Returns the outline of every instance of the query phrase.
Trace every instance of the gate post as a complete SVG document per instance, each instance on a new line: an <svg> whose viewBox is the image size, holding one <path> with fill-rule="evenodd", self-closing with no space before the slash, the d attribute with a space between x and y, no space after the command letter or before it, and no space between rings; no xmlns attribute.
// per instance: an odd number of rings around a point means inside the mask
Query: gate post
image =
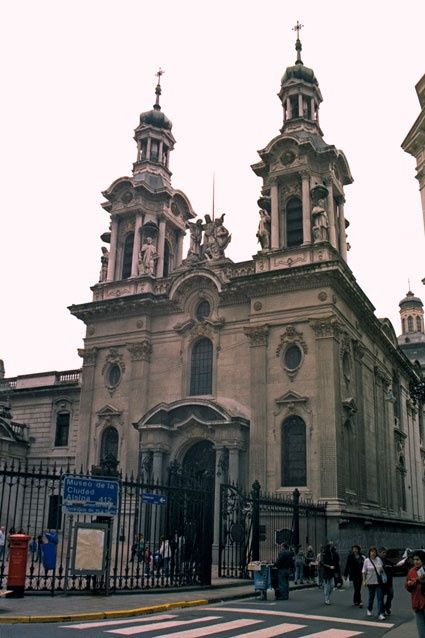
<svg viewBox="0 0 425 638"><path fill-rule="evenodd" d="M260 497L260 485L257 479L252 485L251 495L252 497L252 554L251 558L254 562L260 560L260 505L259 501Z"/></svg>
<svg viewBox="0 0 425 638"><path fill-rule="evenodd" d="M299 544L299 507L300 493L297 487L293 492L293 545L298 548Z"/></svg>

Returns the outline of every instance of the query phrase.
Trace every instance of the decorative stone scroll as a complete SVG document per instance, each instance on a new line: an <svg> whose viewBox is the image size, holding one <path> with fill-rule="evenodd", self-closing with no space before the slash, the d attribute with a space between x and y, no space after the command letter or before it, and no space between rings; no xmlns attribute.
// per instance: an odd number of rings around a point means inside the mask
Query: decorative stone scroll
<svg viewBox="0 0 425 638"><path fill-rule="evenodd" d="M263 347L268 345L269 324L264 325L256 326L247 326L243 328L245 334L250 340L250 346L253 347L263 346Z"/></svg>
<svg viewBox="0 0 425 638"><path fill-rule="evenodd" d="M280 342L276 350L276 356L279 357L282 351L286 346L287 344L291 344L296 343L301 346L302 349L305 354L308 352L308 347L306 343L303 338L303 333L296 330L295 326L288 326L285 331L280 337Z"/></svg>
<svg viewBox="0 0 425 638"><path fill-rule="evenodd" d="M132 361L150 361L152 350L152 346L151 342L147 339L143 340L143 341L135 343L127 344L127 349L130 353Z"/></svg>
<svg viewBox="0 0 425 638"><path fill-rule="evenodd" d="M97 354L98 350L95 346L91 348L82 349L78 349L78 354L82 359L83 357L83 365L86 366L94 366L96 363Z"/></svg>
<svg viewBox="0 0 425 638"><path fill-rule="evenodd" d="M322 320L312 322L311 326L314 331L317 338L321 338L332 337L339 338L341 332L342 326L340 322L334 317L329 317Z"/></svg>

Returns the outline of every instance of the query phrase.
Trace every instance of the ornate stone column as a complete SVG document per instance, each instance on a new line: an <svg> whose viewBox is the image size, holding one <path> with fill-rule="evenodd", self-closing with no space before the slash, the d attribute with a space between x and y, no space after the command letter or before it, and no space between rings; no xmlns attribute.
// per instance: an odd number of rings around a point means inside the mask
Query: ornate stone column
<svg viewBox="0 0 425 638"><path fill-rule="evenodd" d="M153 481L159 481L161 484L163 480L163 450L153 450L153 458L152 471Z"/></svg>
<svg viewBox="0 0 425 638"><path fill-rule="evenodd" d="M220 503L221 485L225 483L227 479L229 460L229 456L227 448L224 446L216 446L215 465L215 483L214 506L214 537L213 542L214 546L218 548L219 541L220 519Z"/></svg>
<svg viewBox="0 0 425 638"><path fill-rule="evenodd" d="M342 464L344 460L338 458L338 440L341 436L342 410L339 388L339 337L341 326L335 317L331 317L313 322L311 326L314 331L316 339L317 386L317 407L316 414L318 431L320 432L319 455L320 499L338 501L338 477L343 471Z"/></svg>
<svg viewBox="0 0 425 638"><path fill-rule="evenodd" d="M299 112L298 117L303 117L303 97L301 93L298 96L298 110Z"/></svg>
<svg viewBox="0 0 425 638"><path fill-rule="evenodd" d="M239 483L239 457L240 451L238 447L234 447L229 449L229 470L228 474L229 482L237 484Z"/></svg>
<svg viewBox="0 0 425 638"><path fill-rule="evenodd" d="M346 262L347 260L347 251L346 230L345 223L344 208L345 198L341 196L337 198L337 202L339 211L339 215L338 219L339 223L340 250L341 255Z"/></svg>
<svg viewBox="0 0 425 638"><path fill-rule="evenodd" d="M117 249L118 227L118 218L115 216L113 216L111 222L111 234L110 251L108 265L107 277L107 281L113 281L115 278L115 273L116 255Z"/></svg>
<svg viewBox="0 0 425 638"><path fill-rule="evenodd" d="M141 241L141 237L142 215L141 213L137 213L135 223L133 250L132 259L131 276L134 277L138 275L138 260L140 251Z"/></svg>
<svg viewBox="0 0 425 638"><path fill-rule="evenodd" d="M127 344L127 350L129 351L132 363L130 373L128 401L128 413L129 427L128 434L125 441L126 447L126 456L129 465L132 471L136 471L138 459L138 452L140 445L138 432L131 425L137 422L147 410L147 403L150 359L152 350L151 342L146 338L141 341Z"/></svg>
<svg viewBox="0 0 425 638"><path fill-rule="evenodd" d="M302 172L302 198L303 220L303 245L311 244L311 214L310 191L310 175L306 172Z"/></svg>
<svg viewBox="0 0 425 638"><path fill-rule="evenodd" d="M279 230L279 212L278 189L278 185L276 182L271 185L271 249L277 249L280 247Z"/></svg>
<svg viewBox="0 0 425 638"><path fill-rule="evenodd" d="M267 458L267 352L269 326L265 325L249 326L244 328L244 332L250 341L250 378L251 400L250 445L249 454L249 485L258 479L263 489L267 489L266 480Z"/></svg>
<svg viewBox="0 0 425 638"><path fill-rule="evenodd" d="M94 432L92 431L93 425L93 418L92 411L95 383L95 378L97 354L97 348L93 347L92 348L80 349L78 351L79 356L83 358L82 376L82 380L79 411L79 433L77 441L76 458L76 467L82 467L85 472L90 469L91 456L93 452L93 446Z"/></svg>
<svg viewBox="0 0 425 638"><path fill-rule="evenodd" d="M336 226L335 221L334 196L333 198L333 186L331 180L328 185L327 210L329 225L330 241L333 247L337 248Z"/></svg>
<svg viewBox="0 0 425 638"><path fill-rule="evenodd" d="M287 112L287 118L288 120L292 118L292 108L290 99L289 96L286 100Z"/></svg>
<svg viewBox="0 0 425 638"><path fill-rule="evenodd" d="M183 233L179 233L177 243L177 251L176 264L176 268L180 266L182 262L183 258L183 245L184 235Z"/></svg>
<svg viewBox="0 0 425 638"><path fill-rule="evenodd" d="M158 245L157 249L159 257L158 258L156 270L156 277L163 277L164 260L165 240L165 230L166 224L165 217L161 216L159 224L159 232Z"/></svg>

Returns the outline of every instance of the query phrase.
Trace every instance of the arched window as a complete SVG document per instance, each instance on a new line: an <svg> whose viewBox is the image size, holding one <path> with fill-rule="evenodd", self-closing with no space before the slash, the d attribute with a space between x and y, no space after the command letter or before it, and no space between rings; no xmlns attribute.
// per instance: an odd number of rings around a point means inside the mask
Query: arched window
<svg viewBox="0 0 425 638"><path fill-rule="evenodd" d="M56 418L55 441L54 445L59 447L68 445L69 434L70 418L70 414L68 411L58 412Z"/></svg>
<svg viewBox="0 0 425 638"><path fill-rule="evenodd" d="M129 278L131 276L132 264L133 247L134 239L134 232L127 235L125 240L123 254L122 279Z"/></svg>
<svg viewBox="0 0 425 638"><path fill-rule="evenodd" d="M164 256L163 275L164 277L168 276L168 275L170 271L170 250L169 245L167 241L165 241L164 246Z"/></svg>
<svg viewBox="0 0 425 638"><path fill-rule="evenodd" d="M306 426L303 420L297 416L291 416L284 421L282 425L282 448L281 452L282 460L282 486L289 487L298 487L307 485L306 458Z"/></svg>
<svg viewBox="0 0 425 638"><path fill-rule="evenodd" d="M212 375L213 349L212 342L207 338L200 338L193 346L191 356L190 395L197 395L212 394Z"/></svg>
<svg viewBox="0 0 425 638"><path fill-rule="evenodd" d="M416 331L419 332L421 331L421 320L420 316L417 316L416 319Z"/></svg>
<svg viewBox="0 0 425 638"><path fill-rule="evenodd" d="M302 203L299 198L291 198L286 205L286 243L287 247L302 245L303 241L303 224Z"/></svg>
<svg viewBox="0 0 425 638"><path fill-rule="evenodd" d="M118 433L115 427L109 426L102 432L101 446L100 461L104 460L108 457L113 457L114 459L118 459Z"/></svg>
<svg viewBox="0 0 425 638"><path fill-rule="evenodd" d="M205 300L200 301L196 309L196 317L198 321L202 321L203 320L209 316L211 311L210 302L209 304L208 300L203 299Z"/></svg>
<svg viewBox="0 0 425 638"><path fill-rule="evenodd" d="M412 316L408 316L408 332L413 332L414 330L413 318Z"/></svg>

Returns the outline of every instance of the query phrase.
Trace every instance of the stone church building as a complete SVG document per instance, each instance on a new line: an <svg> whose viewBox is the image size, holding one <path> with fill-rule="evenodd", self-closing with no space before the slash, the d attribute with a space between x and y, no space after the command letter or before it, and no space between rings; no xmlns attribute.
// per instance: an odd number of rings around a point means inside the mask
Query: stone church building
<svg viewBox="0 0 425 638"><path fill-rule="evenodd" d="M173 187L171 169L174 140L172 124L160 107L160 73L153 110L142 113L134 136L138 151L130 176L117 178L104 192L105 229L100 281L92 287L93 301L69 307L72 314L87 325L80 371L43 373L2 380L3 394L9 397L12 412L0 418L11 440L1 442L3 454L89 467L113 453L123 471L136 473L140 470L162 481L171 462L200 471L211 468L217 496L221 482L234 481L248 488L256 478L265 492L290 495L296 487L304 498L326 501L333 537L373 538L373 527L384 526L394 546L420 538L425 528L423 417L408 391L418 374L400 348L390 320L376 318L373 307L347 264L347 220L344 212L345 190L353 180L345 154L324 140L320 124L321 91L313 70L302 64L300 39L296 39L296 63L285 70L279 93L283 114L279 133L259 151L259 161L251 167L259 179L259 250L252 258L237 264L225 255L231 238L223 215L197 220L188 196ZM189 254L183 255L183 239L190 232ZM12 428L19 429L19 440L13 438Z"/></svg>

